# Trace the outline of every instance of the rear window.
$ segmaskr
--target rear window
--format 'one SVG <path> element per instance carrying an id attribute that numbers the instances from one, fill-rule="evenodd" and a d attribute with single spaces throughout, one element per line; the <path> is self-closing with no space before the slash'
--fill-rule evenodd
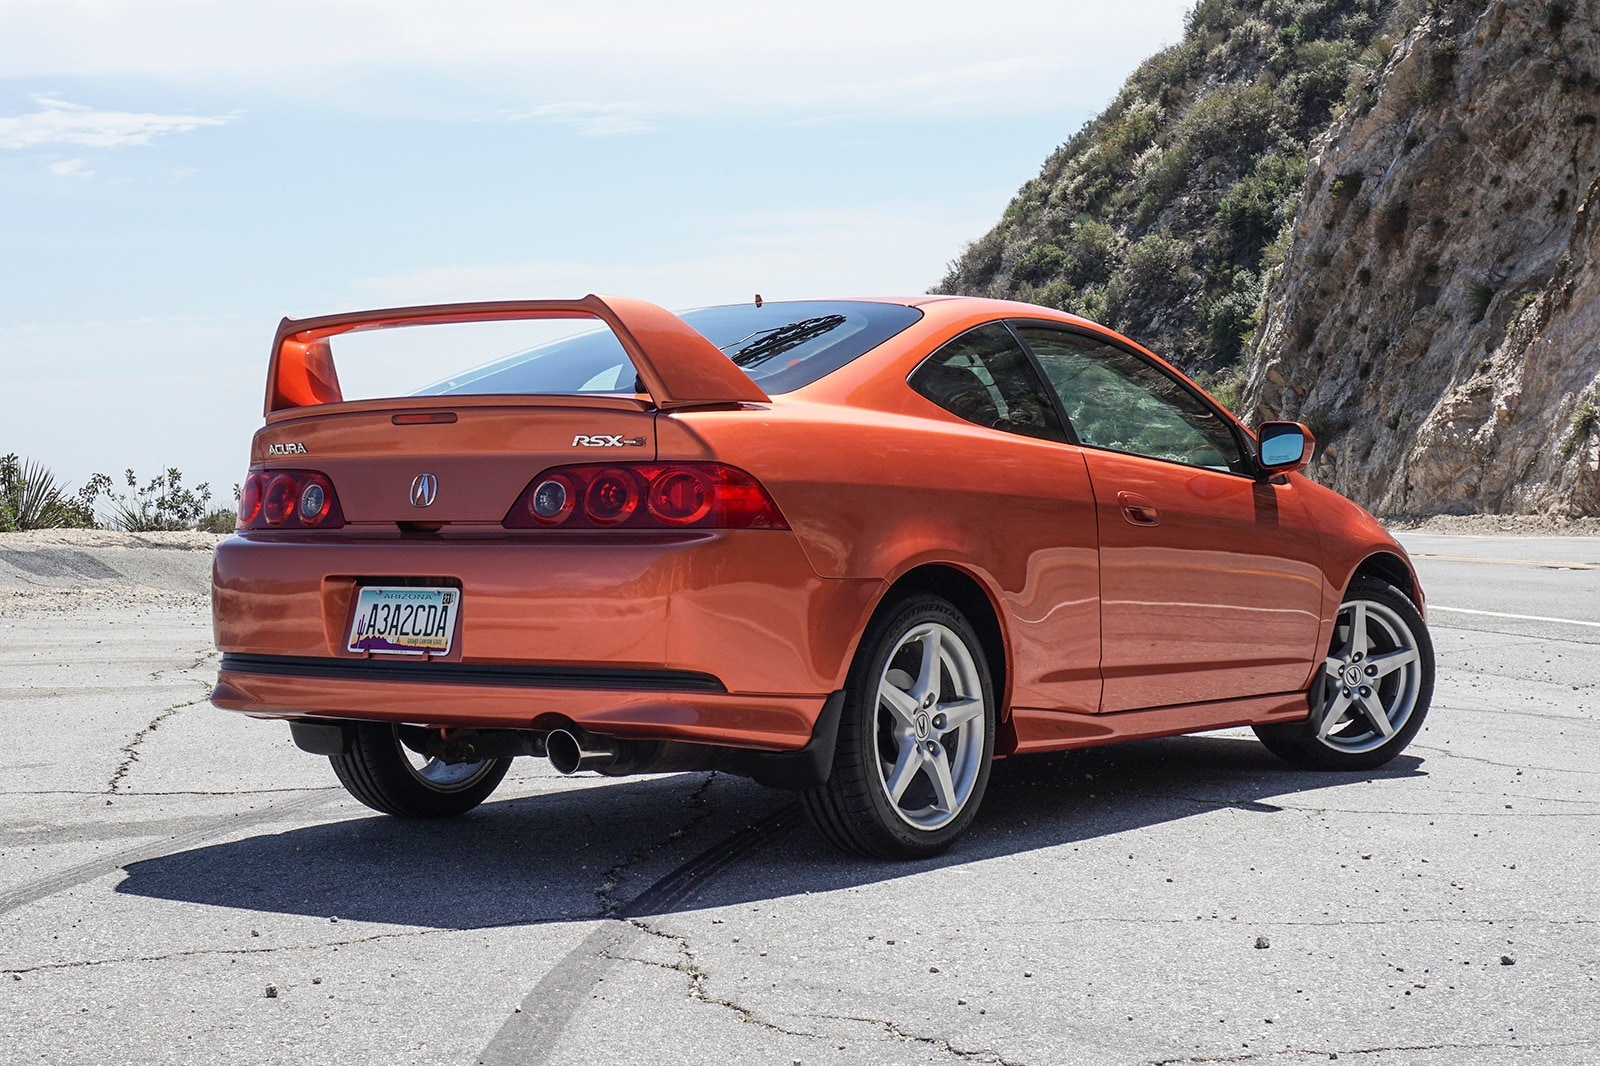
<path id="1" fill-rule="evenodd" d="M 854 301 L 795 301 L 710 307 L 682 313 L 680 317 L 725 353 L 771 395 L 799 389 L 852 361 L 919 320 L 921 311 L 902 305 Z M 417 390 L 416 395 L 544 394 L 642 391 L 631 363 L 613 332 L 602 327 L 525 350 Z"/>

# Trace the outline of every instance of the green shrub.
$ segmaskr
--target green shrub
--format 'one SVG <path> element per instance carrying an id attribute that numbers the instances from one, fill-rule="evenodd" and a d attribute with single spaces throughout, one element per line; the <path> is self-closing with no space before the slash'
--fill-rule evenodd
<path id="1" fill-rule="evenodd" d="M 1259 322 L 1259 312 L 1262 294 L 1260 277 L 1249 270 L 1237 270 L 1232 286 L 1208 299 L 1204 311 L 1207 360 L 1216 366 L 1230 366 L 1240 359 Z"/>
<path id="2" fill-rule="evenodd" d="M 105 475 L 95 475 L 88 484 L 72 496 L 47 468 L 30 460 L 21 460 L 16 453 L 0 457 L 0 532 L 50 528 L 88 528 L 94 526 L 94 504 L 96 495 L 110 484 Z"/>
<path id="3" fill-rule="evenodd" d="M 198 521 L 196 528 L 200 532 L 219 533 L 230 533 L 234 531 L 237 525 L 237 509 L 224 507 L 211 510 Z"/>
<path id="4" fill-rule="evenodd" d="M 112 527 L 131 532 L 194 530 L 201 521 L 215 514 L 208 506 L 211 496 L 208 483 L 202 483 L 191 489 L 183 486 L 181 472 L 176 468 L 169 468 L 165 473 L 156 476 L 142 486 L 131 468 L 124 471 L 129 493 L 106 493 L 111 511 L 110 520 Z"/>
<path id="5" fill-rule="evenodd" d="M 1305 180 L 1305 157 L 1301 154 L 1286 155 L 1270 151 L 1258 160 L 1251 173 L 1229 187 L 1218 203 L 1212 230 L 1213 244 L 1220 256 L 1217 264 L 1252 269 L 1260 266 L 1264 250 L 1283 227 L 1289 210 Z"/>
<path id="6" fill-rule="evenodd" d="M 1409 221 L 1409 207 L 1404 201 L 1397 200 L 1386 203 L 1379 211 L 1376 221 L 1376 231 L 1380 244 L 1387 246 L 1394 246 L 1402 243 L 1407 232 Z"/>
<path id="7" fill-rule="evenodd" d="M 1330 191 L 1335 198 L 1347 201 L 1353 199 L 1360 189 L 1364 181 L 1364 175 L 1358 171 L 1347 171 L 1337 175 L 1331 184 Z"/>
<path id="8" fill-rule="evenodd" d="M 1584 400 L 1579 402 L 1569 421 L 1569 432 L 1562 445 L 1561 452 L 1564 458 L 1570 459 L 1580 447 L 1585 446 L 1600 426 L 1600 411 L 1592 400 Z"/>
<path id="9" fill-rule="evenodd" d="M 1468 287 L 1469 322 L 1475 324 L 1482 321 L 1496 293 L 1495 287 L 1487 282 L 1481 281 L 1473 281 Z"/>
<path id="10" fill-rule="evenodd" d="M 1193 153 L 1212 159 L 1243 161 L 1263 152 L 1274 140 L 1275 127 L 1283 113 L 1281 105 L 1270 88 L 1263 85 L 1242 86 L 1223 84 L 1198 99 L 1179 123 L 1178 136 L 1187 142 Z"/>

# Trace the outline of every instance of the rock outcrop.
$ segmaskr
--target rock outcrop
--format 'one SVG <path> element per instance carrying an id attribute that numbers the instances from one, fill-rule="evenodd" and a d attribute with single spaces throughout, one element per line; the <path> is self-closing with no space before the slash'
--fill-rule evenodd
<path id="1" fill-rule="evenodd" d="M 1314 145 L 1286 256 L 1268 281 L 1264 317 L 1249 355 L 1241 413 L 1307 421 L 1322 444 L 1312 475 L 1383 514 L 1488 513 L 1600 514 L 1600 129 L 1600 0 L 1553 3 L 1497 0 L 1437 5 L 1395 50 L 1380 73 L 1368 107 L 1351 107 Z"/>

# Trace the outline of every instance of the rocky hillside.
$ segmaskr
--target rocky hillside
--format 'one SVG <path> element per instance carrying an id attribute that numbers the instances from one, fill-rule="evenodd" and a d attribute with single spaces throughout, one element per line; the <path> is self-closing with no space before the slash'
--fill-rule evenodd
<path id="1" fill-rule="evenodd" d="M 940 289 L 1048 302 L 1121 328 L 1171 358 L 1252 417 L 1294 417 L 1313 425 L 1324 449 L 1311 473 L 1385 514 L 1492 511 L 1600 513 L 1600 348 L 1600 278 L 1591 262 L 1600 160 L 1600 1 L 1486 0 L 1203 0 L 1189 17 L 1184 41 L 1141 65 L 1111 107 L 1047 160 L 1040 177 L 1024 186 L 998 225 L 955 262 Z"/>
<path id="2" fill-rule="evenodd" d="M 1012 298 L 1061 307 L 1128 332 L 1207 380 L 1226 396 L 1237 394 L 1241 358 L 1255 329 L 1264 274 L 1283 253 L 1277 239 L 1304 185 L 1309 144 L 1350 96 L 1359 95 L 1422 8 L 1420 0 L 1201 0 L 1189 15 L 1182 42 L 1153 56 L 1136 70 L 1112 105 L 1047 160 L 1039 177 L 1023 186 L 994 229 L 968 247 L 937 290 Z"/>
<path id="3" fill-rule="evenodd" d="M 1317 477 L 1386 514 L 1463 512 L 1600 514 L 1600 229 L 1600 3 L 1495 2 L 1436 9 L 1425 17 L 1384 65 L 1371 108 L 1347 112 L 1318 140 L 1284 260 L 1269 284 L 1263 328 L 1251 357 L 1242 411 L 1306 420 L 1324 443 Z"/>

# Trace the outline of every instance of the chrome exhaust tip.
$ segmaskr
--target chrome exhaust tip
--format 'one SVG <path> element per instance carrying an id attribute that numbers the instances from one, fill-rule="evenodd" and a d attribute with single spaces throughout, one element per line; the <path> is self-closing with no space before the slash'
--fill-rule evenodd
<path id="1" fill-rule="evenodd" d="M 549 762 L 556 771 L 565 777 L 584 770 L 602 771 L 617 759 L 616 747 L 610 739 L 585 733 L 580 736 L 563 728 L 549 731 L 545 739 L 546 753 Z"/>

